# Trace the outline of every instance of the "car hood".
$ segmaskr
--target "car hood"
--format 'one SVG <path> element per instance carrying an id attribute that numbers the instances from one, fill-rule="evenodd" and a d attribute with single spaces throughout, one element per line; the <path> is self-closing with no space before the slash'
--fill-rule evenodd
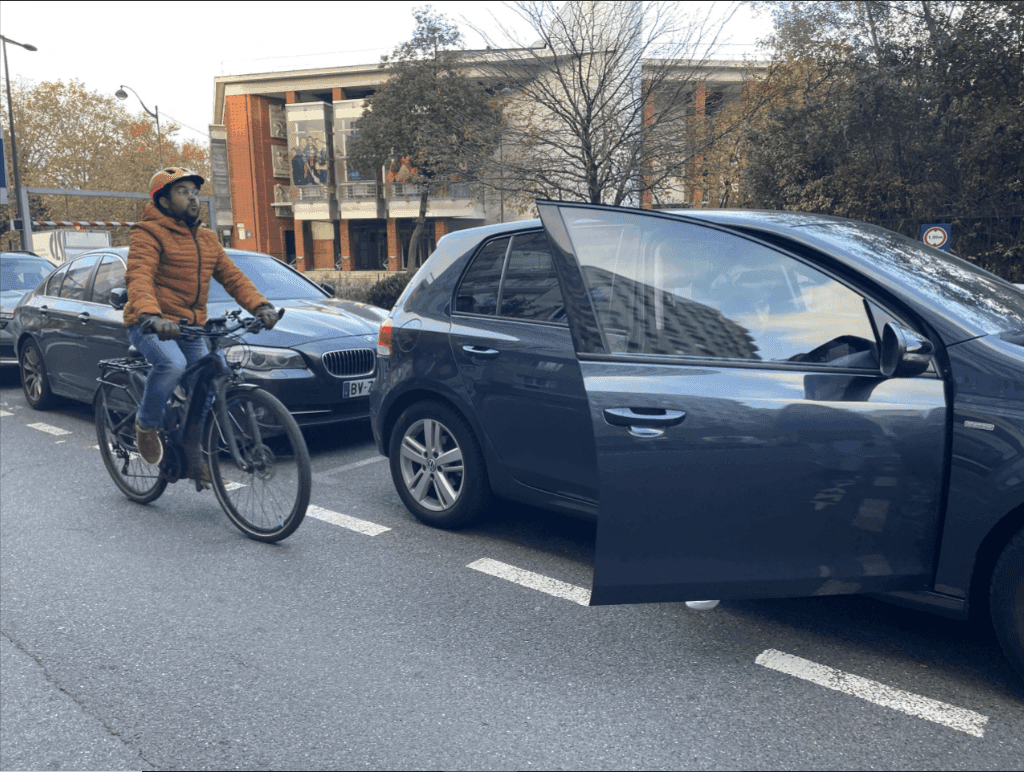
<path id="1" fill-rule="evenodd" d="M 261 345 L 289 347 L 304 343 L 334 338 L 372 335 L 375 341 L 381 323 L 387 315 L 387 311 L 375 306 L 342 299 L 328 298 L 303 300 L 275 300 L 269 301 L 277 308 L 284 308 L 287 312 L 272 330 L 262 332 L 250 338 L 252 343 Z M 208 303 L 208 316 L 214 317 L 238 307 L 234 300 Z"/>
<path id="2" fill-rule="evenodd" d="M 14 308 L 18 305 L 20 300 L 32 290 L 17 289 L 15 290 L 6 290 L 0 291 L 0 308 L 7 312 L 13 312 Z"/>

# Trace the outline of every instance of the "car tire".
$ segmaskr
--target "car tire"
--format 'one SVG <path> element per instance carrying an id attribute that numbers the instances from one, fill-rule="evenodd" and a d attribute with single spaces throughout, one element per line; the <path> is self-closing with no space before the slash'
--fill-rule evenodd
<path id="1" fill-rule="evenodd" d="M 413 404 L 401 414 L 392 431 L 389 444 L 390 468 L 395 487 L 406 506 L 414 516 L 426 524 L 437 528 L 452 529 L 466 526 L 479 518 L 488 506 L 490 491 L 483 455 L 476 437 L 464 418 L 451 408 L 439 402 L 428 401 Z"/>
<path id="2" fill-rule="evenodd" d="M 34 410 L 45 410 L 53 405 L 56 398 L 49 386 L 47 370 L 38 346 L 33 340 L 27 340 L 21 349 L 19 360 L 21 383 L 26 400 Z"/>
<path id="3" fill-rule="evenodd" d="M 990 611 L 993 625 L 998 639 L 1007 657 L 1019 673 L 1024 679 L 1024 528 L 1009 541 L 995 565 L 990 586 Z"/>

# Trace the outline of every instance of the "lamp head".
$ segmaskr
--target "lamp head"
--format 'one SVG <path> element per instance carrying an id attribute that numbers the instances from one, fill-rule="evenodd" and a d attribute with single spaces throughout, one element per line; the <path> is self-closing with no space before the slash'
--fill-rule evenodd
<path id="1" fill-rule="evenodd" d="M 128 95 L 123 88 L 119 88 L 114 94 L 118 99 L 122 100 L 127 99 Z"/>

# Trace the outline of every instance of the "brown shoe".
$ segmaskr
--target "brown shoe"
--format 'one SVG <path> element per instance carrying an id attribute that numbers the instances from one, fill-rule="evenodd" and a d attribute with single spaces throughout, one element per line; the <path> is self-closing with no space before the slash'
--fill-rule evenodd
<path id="1" fill-rule="evenodd" d="M 135 426 L 137 446 L 140 454 L 147 463 L 154 465 L 159 464 L 162 459 L 163 453 L 163 447 L 160 438 L 156 429 L 145 430 L 136 422 Z"/>

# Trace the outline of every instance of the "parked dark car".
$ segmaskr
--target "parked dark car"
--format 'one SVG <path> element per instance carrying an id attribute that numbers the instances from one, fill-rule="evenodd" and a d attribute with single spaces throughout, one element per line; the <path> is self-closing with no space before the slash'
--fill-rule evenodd
<path id="1" fill-rule="evenodd" d="M 333 298 L 325 290 L 279 260 L 253 251 L 227 250 L 230 257 L 274 305 L 287 311 L 273 330 L 245 336 L 245 345 L 228 350 L 228 357 L 242 359 L 244 376 L 280 398 L 303 427 L 367 418 L 368 393 L 375 370 L 374 345 L 379 324 L 386 312 L 374 306 Z M 55 395 L 91 402 L 96 392 L 99 360 L 127 355 L 129 343 L 121 312 L 109 304 L 111 290 L 124 286 L 127 247 L 92 251 L 61 266 L 16 307 L 14 324 L 24 395 L 33 409 L 49 407 Z M 213 317 L 238 306 L 215 280 L 210 287 L 208 314 Z"/>
<path id="2" fill-rule="evenodd" d="M 35 288 L 56 266 L 46 259 L 29 252 L 0 252 L 0 365 L 16 365 L 18 361 L 15 351 L 15 342 L 11 325 L 14 308 L 25 294 Z"/>
<path id="3" fill-rule="evenodd" d="M 851 220 L 791 212 L 707 211 L 661 212 L 539 201 L 540 220 L 460 231 L 446 236 L 406 289 L 379 333 L 377 382 L 371 395 L 371 423 L 379 451 L 389 457 L 394 485 L 412 514 L 439 528 L 465 525 L 484 511 L 489 495 L 598 518 L 592 604 L 870 593 L 953 617 L 990 614 L 1007 655 L 1024 675 L 1024 293 L 968 262 L 881 228 Z"/>

